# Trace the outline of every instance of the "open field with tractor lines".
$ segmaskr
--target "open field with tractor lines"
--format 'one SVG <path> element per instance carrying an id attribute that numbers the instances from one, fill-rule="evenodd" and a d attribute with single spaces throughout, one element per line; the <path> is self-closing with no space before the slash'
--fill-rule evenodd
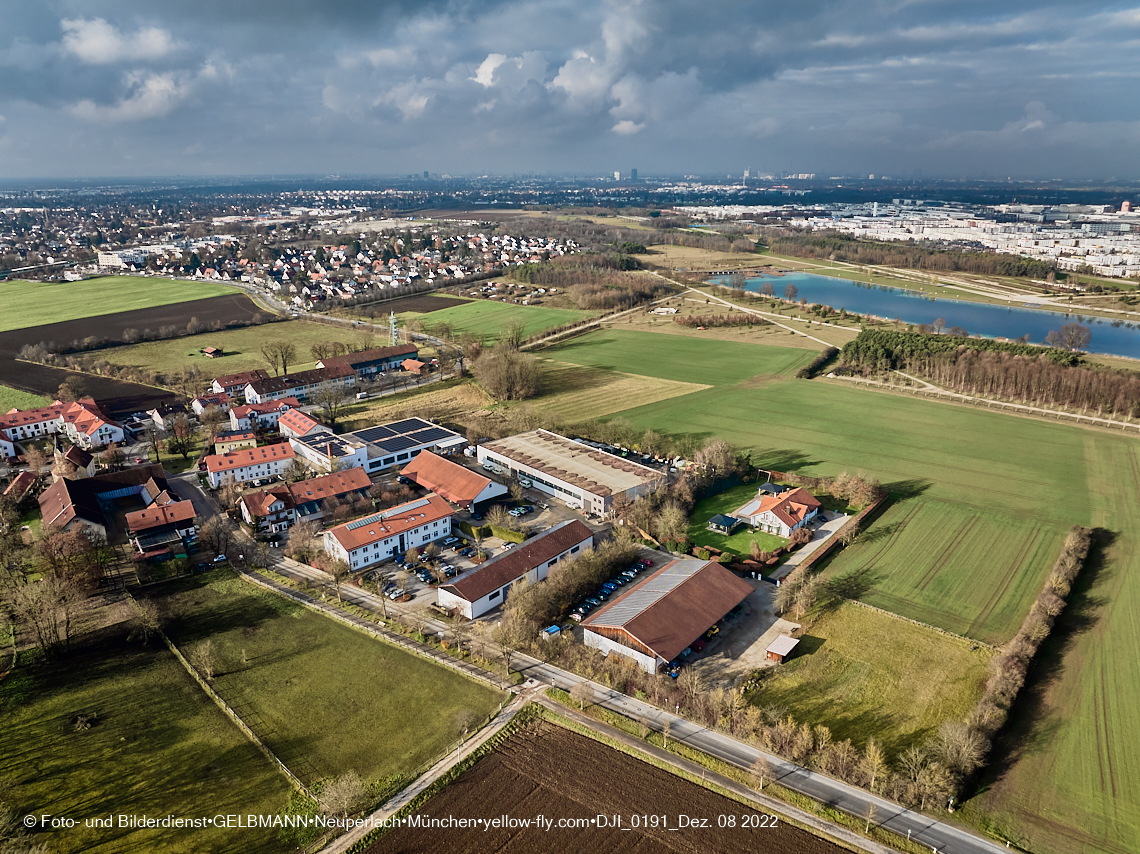
<path id="1" fill-rule="evenodd" d="M 235 289 L 225 285 L 206 282 L 171 280 L 154 277 L 122 276 L 106 276 L 75 282 L 48 283 L 19 280 L 0 282 L 0 303 L 5 309 L 0 315 L 0 332 L 148 308 L 235 293 Z"/>
<path id="2" fill-rule="evenodd" d="M 526 306 L 487 300 L 474 300 L 458 306 L 449 307 L 423 315 L 405 315 L 400 317 L 402 323 L 413 317 L 419 317 L 428 333 L 444 324 L 450 325 L 455 334 L 471 333 L 482 336 L 485 341 L 495 341 L 502 331 L 516 323 L 521 323 L 525 337 L 553 328 L 589 318 L 597 312 L 539 306 Z"/>

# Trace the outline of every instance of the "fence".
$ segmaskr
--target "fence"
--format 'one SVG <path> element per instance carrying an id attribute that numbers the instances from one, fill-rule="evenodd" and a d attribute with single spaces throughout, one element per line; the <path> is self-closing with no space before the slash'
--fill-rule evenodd
<path id="1" fill-rule="evenodd" d="M 174 643 L 170 640 L 164 632 L 159 632 L 165 644 L 188 673 L 223 712 L 272 763 L 299 789 L 309 798 L 316 800 L 313 794 L 305 785 L 258 737 L 239 715 L 227 704 L 189 662 Z M 134 602 L 133 597 L 127 592 L 127 598 Z"/>

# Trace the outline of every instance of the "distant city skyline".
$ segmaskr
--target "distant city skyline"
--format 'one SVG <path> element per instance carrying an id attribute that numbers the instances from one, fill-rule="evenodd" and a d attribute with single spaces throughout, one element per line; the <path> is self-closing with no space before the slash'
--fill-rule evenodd
<path id="1" fill-rule="evenodd" d="M 1138 180 L 1140 115 L 1134 54 L 1140 35 L 1140 5 L 1008 1 L 994 6 L 937 0 L 869 4 L 838 0 L 811 3 L 725 2 L 698 13 L 678 0 L 507 0 L 503 2 L 284 0 L 274 4 L 237 4 L 211 0 L 141 4 L 119 0 L 0 0 L 0 179 L 265 174 L 475 175 L 480 174 L 711 175 L 795 174 L 1032 180 Z"/>

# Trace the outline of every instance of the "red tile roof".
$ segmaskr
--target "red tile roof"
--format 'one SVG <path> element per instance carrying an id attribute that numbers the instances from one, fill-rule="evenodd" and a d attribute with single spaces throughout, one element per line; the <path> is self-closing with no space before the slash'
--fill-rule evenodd
<path id="1" fill-rule="evenodd" d="M 88 436 L 93 436 L 103 425 L 114 424 L 98 407 L 92 398 L 87 398 L 72 403 L 66 404 L 61 414 L 64 423 L 72 424 L 78 432 Z"/>
<path id="2" fill-rule="evenodd" d="M 467 601 L 473 602 L 515 580 L 592 536 L 591 530 L 581 521 L 570 520 L 518 545 L 514 548 L 487 562 L 468 575 L 444 587 Z"/>
<path id="3" fill-rule="evenodd" d="M 305 480 L 289 485 L 288 488 L 295 502 L 300 505 L 306 502 L 323 500 L 327 498 L 346 494 L 355 491 L 366 490 L 372 485 L 368 475 L 360 468 L 353 468 Z"/>
<path id="4" fill-rule="evenodd" d="M 255 380 L 268 378 L 268 373 L 263 369 L 257 369 L 255 370 L 220 376 L 213 381 L 225 388 L 242 387 Z"/>
<path id="5" fill-rule="evenodd" d="M 240 449 L 221 455 L 210 455 L 205 458 L 207 470 L 212 473 L 230 471 L 240 468 L 275 461 L 289 460 L 294 458 L 294 451 L 288 443 L 280 443 L 261 447 Z"/>
<path id="6" fill-rule="evenodd" d="M 357 352 L 344 355 L 329 357 L 321 360 L 320 364 L 325 367 L 336 365 L 346 365 L 353 367 L 373 362 L 392 359 L 398 356 L 418 353 L 418 348 L 414 343 L 381 348 Z"/>
<path id="7" fill-rule="evenodd" d="M 3 495 L 10 496 L 17 500 L 21 500 L 35 482 L 36 478 L 33 474 L 27 471 L 21 471 L 13 480 L 4 491 Z"/>
<path id="8" fill-rule="evenodd" d="M 246 493 L 241 499 L 248 509 L 251 515 L 264 517 L 272 513 L 271 506 L 277 501 L 282 501 L 285 510 L 294 507 L 294 502 L 287 486 L 276 486 L 269 489 Z"/>
<path id="9" fill-rule="evenodd" d="M 751 518 L 770 511 L 787 526 L 794 529 L 811 511 L 820 507 L 820 502 L 802 487 L 776 495 L 766 495 L 760 499 L 757 505 L 755 498 L 737 511 L 738 515 L 744 512 Z"/>
<path id="10" fill-rule="evenodd" d="M 492 481 L 488 478 L 431 452 L 423 449 L 400 473 L 411 479 L 420 485 L 442 496 L 453 503 L 461 505 L 467 505 L 474 501 L 478 496 Z"/>
<path id="11" fill-rule="evenodd" d="M 325 426 L 315 419 L 298 409 L 291 409 L 283 414 L 278 421 L 278 429 L 288 428 L 294 435 L 303 436 L 315 431 L 324 431 L 329 432 Z"/>
<path id="12" fill-rule="evenodd" d="M 402 368 L 406 371 L 415 373 L 419 373 L 425 365 L 424 362 L 414 359 L 406 359 L 401 364 Z"/>
<path id="13" fill-rule="evenodd" d="M 145 509 L 128 513 L 125 518 L 127 529 L 133 534 L 170 524 L 191 522 L 196 515 L 192 502 L 184 500 L 159 506 L 153 505 Z M 180 527 L 189 527 L 188 524 Z"/>
<path id="14" fill-rule="evenodd" d="M 3 415 L 0 415 L 0 429 L 4 429 L 35 424 L 58 419 L 62 413 L 65 405 L 57 401 L 50 406 L 27 410 L 13 409 Z"/>
<path id="15" fill-rule="evenodd" d="M 753 587 L 716 562 L 707 562 L 662 594 L 655 596 L 648 591 L 661 584 L 666 573 L 683 571 L 686 563 L 695 561 L 672 561 L 583 621 L 583 627 L 600 629 L 607 637 L 625 634 L 666 661 L 673 660 L 705 631 L 753 592 Z M 629 614 L 631 603 L 637 602 L 639 590 L 649 600 L 643 609 Z"/>
<path id="16" fill-rule="evenodd" d="M 452 516 L 455 512 L 443 498 L 431 493 L 424 499 L 419 499 L 366 518 L 371 524 L 359 525 L 360 520 L 335 527 L 328 531 L 342 546 L 350 552 L 361 547 L 427 524 Z M 427 504 L 413 507 L 426 499 Z"/>
<path id="17" fill-rule="evenodd" d="M 348 365 L 335 365 L 330 367 L 302 371 L 292 375 L 254 380 L 249 383 L 255 394 L 259 395 L 283 391 L 294 388 L 355 376 L 355 372 Z"/>
<path id="18" fill-rule="evenodd" d="M 243 418 L 252 413 L 258 413 L 263 414 L 273 412 L 282 412 L 287 409 L 300 406 L 299 400 L 294 397 L 287 397 L 265 403 L 245 404 L 234 407 L 230 410 L 238 419 Z"/>

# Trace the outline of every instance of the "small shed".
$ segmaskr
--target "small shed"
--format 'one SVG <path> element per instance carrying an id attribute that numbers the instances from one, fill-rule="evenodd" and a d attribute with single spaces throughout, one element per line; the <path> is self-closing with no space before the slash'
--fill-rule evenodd
<path id="1" fill-rule="evenodd" d="M 785 635 L 779 637 L 770 644 L 766 650 L 766 660 L 773 661 L 779 663 L 783 663 L 793 650 L 799 644 L 799 640 Z"/>
<path id="2" fill-rule="evenodd" d="M 405 359 L 401 365 L 404 371 L 416 374 L 420 374 L 425 365 L 423 362 L 413 359 Z"/>
<path id="3" fill-rule="evenodd" d="M 766 494 L 777 495 L 786 491 L 787 487 L 772 483 L 773 482 L 767 482 L 760 485 L 758 490 L 759 494 Z"/>
<path id="4" fill-rule="evenodd" d="M 708 530 L 725 535 L 731 535 L 733 529 L 742 523 L 739 519 L 721 514 L 716 514 L 709 519 L 707 525 Z"/>
<path id="5" fill-rule="evenodd" d="M 207 358 L 214 358 L 223 356 L 224 352 L 221 348 L 211 347 L 205 347 L 202 351 Z"/>

